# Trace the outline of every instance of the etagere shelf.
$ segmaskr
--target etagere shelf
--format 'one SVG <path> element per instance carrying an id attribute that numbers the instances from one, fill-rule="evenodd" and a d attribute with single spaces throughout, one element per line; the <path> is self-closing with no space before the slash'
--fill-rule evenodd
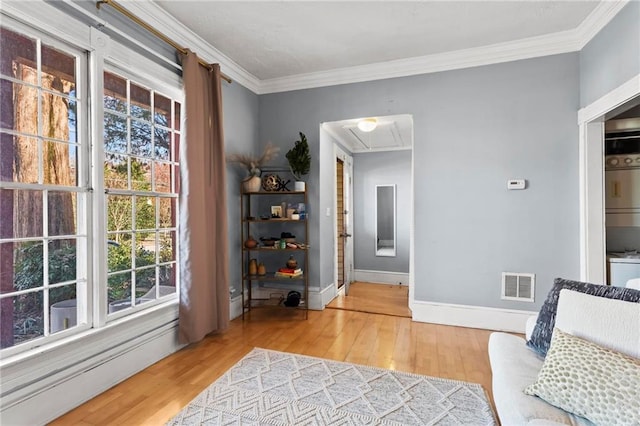
<path id="1" fill-rule="evenodd" d="M 242 254 L 240 263 L 242 282 L 241 292 L 243 304 L 243 317 L 253 309 L 264 307 L 304 311 L 304 319 L 308 318 L 309 278 L 309 239 L 307 210 L 307 191 L 263 191 L 247 192 L 240 185 L 241 200 L 240 213 Z M 298 268 L 302 269 L 302 275 L 287 277 L 275 276 L 278 269 L 285 266 L 290 256 L 294 256 L 298 264 Z M 301 218 L 295 219 L 285 217 L 275 218 L 271 217 L 271 206 L 280 206 L 284 203 L 287 207 L 292 204 Z M 300 293 L 299 305 L 295 307 L 288 307 L 283 304 L 291 290 Z M 262 275 L 249 273 L 251 259 L 266 265 L 266 271 Z M 295 236 L 286 239 L 288 243 L 298 245 L 294 248 L 287 246 L 280 248 L 280 241 L 271 235 L 284 233 Z M 247 248 L 244 243 L 252 236 L 258 243 L 257 247 Z M 299 212 L 297 208 L 302 203 L 305 207 L 305 212 Z M 261 293 L 262 297 L 256 297 L 256 293 Z M 288 212 L 282 211 L 282 217 Z M 264 297 L 266 293 L 270 297 Z"/>

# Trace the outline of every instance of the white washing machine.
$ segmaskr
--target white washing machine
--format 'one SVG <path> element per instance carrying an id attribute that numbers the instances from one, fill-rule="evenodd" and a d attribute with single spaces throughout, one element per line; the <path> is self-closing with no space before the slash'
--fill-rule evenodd
<path id="1" fill-rule="evenodd" d="M 636 257 L 619 257 L 609 256 L 610 276 L 610 285 L 623 287 L 626 286 L 627 281 L 634 278 L 640 278 L 640 256 L 636 255 Z"/>

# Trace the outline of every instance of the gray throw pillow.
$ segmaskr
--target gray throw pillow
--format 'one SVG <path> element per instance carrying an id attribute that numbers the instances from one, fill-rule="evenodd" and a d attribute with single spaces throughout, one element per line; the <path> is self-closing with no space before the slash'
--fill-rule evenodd
<path id="1" fill-rule="evenodd" d="M 640 302 L 640 290 L 611 286 L 606 286 L 557 278 L 554 281 L 554 285 L 548 294 L 546 299 L 539 313 L 538 318 L 530 339 L 526 344 L 542 356 L 546 356 L 550 343 L 554 327 L 558 301 L 560 294 L 560 290 L 565 288 L 587 294 L 612 299 L 622 300 L 630 302 Z"/>

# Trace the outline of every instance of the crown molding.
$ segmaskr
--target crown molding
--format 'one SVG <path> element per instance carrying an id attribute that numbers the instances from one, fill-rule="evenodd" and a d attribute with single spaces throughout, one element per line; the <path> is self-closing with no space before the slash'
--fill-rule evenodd
<path id="1" fill-rule="evenodd" d="M 220 63 L 222 72 L 238 83 L 255 93 L 259 93 L 261 84 L 259 79 L 247 71 L 230 58 L 203 39 L 151 0 L 137 0 L 123 3 L 128 10 L 153 27 L 159 29 L 169 38 L 181 45 L 195 52 L 201 58 L 209 63 Z M 214 2 L 211 7 L 216 7 Z"/>
<path id="2" fill-rule="evenodd" d="M 192 31 L 151 0 L 138 0 L 125 3 L 129 10 L 154 27 L 163 29 L 163 33 L 178 43 L 191 49 L 208 62 L 218 62 L 226 75 L 258 95 L 281 92 L 417 75 L 500 63 L 578 51 L 582 49 L 630 0 L 601 1 L 593 11 L 576 29 L 481 47 L 397 60 L 263 80 L 257 78 Z"/>
<path id="3" fill-rule="evenodd" d="M 270 79 L 261 81 L 259 94 L 263 94 L 369 81 L 431 73 L 479 66 L 571 52 L 579 50 L 577 41 L 573 31 L 566 31 L 557 33 L 486 46 L 418 57 L 344 68 L 320 72 Z"/>
<path id="4" fill-rule="evenodd" d="M 599 31 L 603 28 L 628 4 L 630 0 L 618 0 L 614 1 L 601 1 L 597 6 L 575 30 L 577 39 L 579 42 L 579 49 L 582 49 L 590 40 L 596 36 Z"/>

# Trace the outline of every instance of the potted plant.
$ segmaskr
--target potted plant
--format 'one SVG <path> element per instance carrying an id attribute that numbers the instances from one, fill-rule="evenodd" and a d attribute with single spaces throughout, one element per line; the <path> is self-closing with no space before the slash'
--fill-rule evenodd
<path id="1" fill-rule="evenodd" d="M 305 191 L 305 183 L 301 180 L 303 176 L 308 174 L 310 169 L 311 157 L 310 158 L 309 148 L 306 136 L 300 131 L 300 140 L 296 141 L 294 147 L 286 153 L 286 157 L 289 163 L 290 169 L 296 180 L 294 189 L 297 191 Z"/>
<path id="2" fill-rule="evenodd" d="M 277 155 L 279 148 L 274 146 L 269 142 L 265 147 L 263 154 L 259 157 L 252 156 L 247 154 L 229 154 L 227 157 L 227 162 L 236 163 L 244 167 L 247 173 L 247 177 L 242 182 L 244 192 L 259 192 L 261 185 L 261 168 L 264 164 L 272 159 Z"/>

